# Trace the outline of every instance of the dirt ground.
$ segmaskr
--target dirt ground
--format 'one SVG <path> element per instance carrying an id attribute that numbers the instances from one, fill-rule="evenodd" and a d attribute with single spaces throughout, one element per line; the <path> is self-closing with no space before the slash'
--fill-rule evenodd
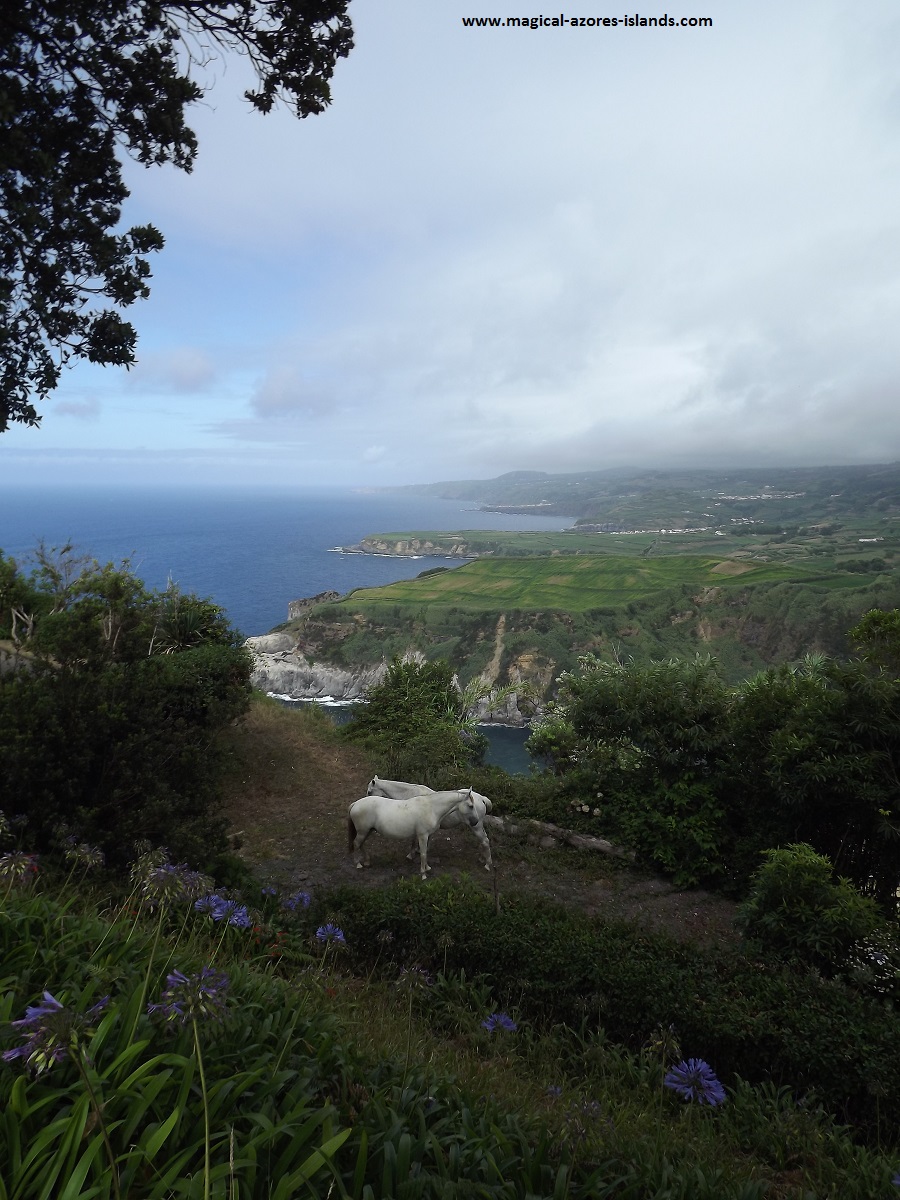
<path id="1" fill-rule="evenodd" d="M 418 874 L 418 863 L 406 860 L 407 845 L 372 835 L 367 844 L 372 866 L 359 871 L 347 846 L 347 808 L 364 793 L 373 769 L 360 752 L 335 738 L 327 718 L 313 712 L 301 713 L 256 700 L 249 713 L 233 731 L 233 755 L 225 797 L 232 834 L 262 883 L 307 890 L 344 884 L 373 887 Z M 490 829 L 495 874 L 484 869 L 479 844 L 467 830 L 437 831 L 428 844 L 432 877 L 465 875 L 488 891 L 513 889 L 533 891 L 588 914 L 633 921 L 641 927 L 700 942 L 733 940 L 733 904 L 719 896 L 698 890 L 680 891 L 666 881 L 599 852 L 541 845 L 540 833 L 515 837 Z"/>

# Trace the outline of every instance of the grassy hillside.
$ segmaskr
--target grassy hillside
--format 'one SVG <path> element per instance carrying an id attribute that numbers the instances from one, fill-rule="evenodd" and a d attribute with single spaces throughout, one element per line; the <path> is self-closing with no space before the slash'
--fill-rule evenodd
<path id="1" fill-rule="evenodd" d="M 726 561 L 695 556 L 672 556 L 661 558 L 592 555 L 555 560 L 542 557 L 505 560 L 479 560 L 452 571 L 435 573 L 378 588 L 357 590 L 337 607 L 368 613 L 386 605 L 451 605 L 467 611 L 495 611 L 508 608 L 536 610 L 553 609 L 576 613 L 603 606 L 620 607 L 671 588 L 738 587 L 751 583 L 794 581 L 814 583 L 826 588 L 860 587 L 861 576 L 816 575 L 809 569 L 766 563 Z"/>
<path id="2" fill-rule="evenodd" d="M 528 678 L 542 695 L 549 695 L 558 672 L 574 667 L 581 653 L 645 662 L 674 655 L 715 654 L 729 679 L 741 679 L 768 665 L 820 652 L 844 656 L 852 651 L 845 634 L 867 609 L 900 607 L 900 579 L 895 572 L 817 571 L 804 564 L 678 555 L 664 557 L 593 555 L 589 556 L 484 559 L 376 589 L 358 589 L 339 603 L 319 606 L 288 626 L 298 637 L 308 656 L 347 666 L 375 663 L 413 647 L 430 657 L 447 657 L 463 679 L 485 672 L 499 682 Z"/>

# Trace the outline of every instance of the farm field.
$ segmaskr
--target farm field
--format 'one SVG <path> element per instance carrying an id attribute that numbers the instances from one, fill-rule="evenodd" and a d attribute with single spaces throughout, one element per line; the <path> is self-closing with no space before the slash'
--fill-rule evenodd
<path id="1" fill-rule="evenodd" d="M 505 531 L 459 530 L 453 532 L 420 530 L 373 533 L 362 540 L 359 548 L 370 553 L 407 555 L 446 555 L 454 558 L 589 555 L 666 557 L 684 555 L 743 559 L 757 557 L 764 561 L 813 564 L 820 572 L 856 563 L 861 567 L 875 558 L 884 566 L 896 565 L 900 551 L 900 521 L 885 521 L 874 516 L 825 533 L 813 528 L 802 532 L 754 532 L 753 525 L 735 525 L 722 530 L 665 528 L 615 532 L 584 531 L 579 529 L 555 531 Z"/>
<path id="2" fill-rule="evenodd" d="M 453 570 L 431 572 L 418 578 L 372 589 L 357 590 L 330 608 L 372 613 L 385 606 L 443 605 L 477 611 L 552 609 L 579 613 L 599 608 L 618 608 L 668 589 L 680 587 L 717 588 L 772 582 L 813 582 L 830 590 L 858 587 L 866 580 L 864 575 L 826 575 L 806 567 L 765 562 L 725 560 L 698 556 L 676 555 L 657 558 L 611 555 L 479 559 Z"/>

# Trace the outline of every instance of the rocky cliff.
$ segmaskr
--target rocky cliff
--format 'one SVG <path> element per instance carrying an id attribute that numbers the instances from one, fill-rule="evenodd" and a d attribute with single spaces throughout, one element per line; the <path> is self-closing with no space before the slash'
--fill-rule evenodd
<path id="1" fill-rule="evenodd" d="M 350 701 L 361 699 L 367 690 L 381 681 L 386 671 L 386 663 L 356 668 L 351 670 L 324 663 L 310 663 L 300 649 L 295 638 L 285 632 L 248 638 L 244 644 L 252 656 L 251 682 L 253 687 L 265 692 L 297 699 Z"/>
<path id="2" fill-rule="evenodd" d="M 267 693 L 299 700 L 315 700 L 354 701 L 362 699 L 370 688 L 381 682 L 387 670 L 387 662 L 348 669 L 323 662 L 310 662 L 300 649 L 295 637 L 288 633 L 274 633 L 248 638 L 244 644 L 252 656 L 251 683 L 253 687 Z M 516 695 L 512 694 L 493 710 L 488 709 L 488 701 L 481 701 L 475 717 L 479 723 L 524 726 L 527 718 L 519 709 Z M 407 660 L 424 660 L 424 655 L 411 647 L 402 657 Z"/>

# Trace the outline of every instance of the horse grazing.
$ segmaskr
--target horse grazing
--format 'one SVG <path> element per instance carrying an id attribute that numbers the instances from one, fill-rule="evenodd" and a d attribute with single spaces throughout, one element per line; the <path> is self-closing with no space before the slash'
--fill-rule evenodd
<path id="1" fill-rule="evenodd" d="M 427 849 L 428 839 L 451 809 L 459 809 L 463 821 L 472 825 L 478 822 L 474 795 L 470 789 L 421 793 L 400 799 L 369 794 L 350 805 L 348 817 L 348 852 L 358 852 L 357 869 L 370 865 L 364 848 L 366 840 L 373 831 L 390 838 L 406 839 L 414 835 L 419 847 L 421 877 L 425 879 L 430 868 L 427 864 Z"/>
<path id="2" fill-rule="evenodd" d="M 492 857 L 490 843 L 484 828 L 484 814 L 492 812 L 492 804 L 489 798 L 469 789 L 459 789 L 462 798 L 470 791 L 475 803 L 478 820 L 474 825 L 464 820 L 456 809 L 452 809 L 441 821 L 440 828 L 447 829 L 466 825 L 481 844 L 484 854 L 484 864 L 486 871 L 492 868 Z M 402 799 L 425 793 L 434 794 L 431 789 L 423 784 L 381 779 L 376 775 L 368 784 L 367 795 L 377 795 L 398 799 Z M 407 856 L 411 859 L 415 853 L 415 843 Z"/>

